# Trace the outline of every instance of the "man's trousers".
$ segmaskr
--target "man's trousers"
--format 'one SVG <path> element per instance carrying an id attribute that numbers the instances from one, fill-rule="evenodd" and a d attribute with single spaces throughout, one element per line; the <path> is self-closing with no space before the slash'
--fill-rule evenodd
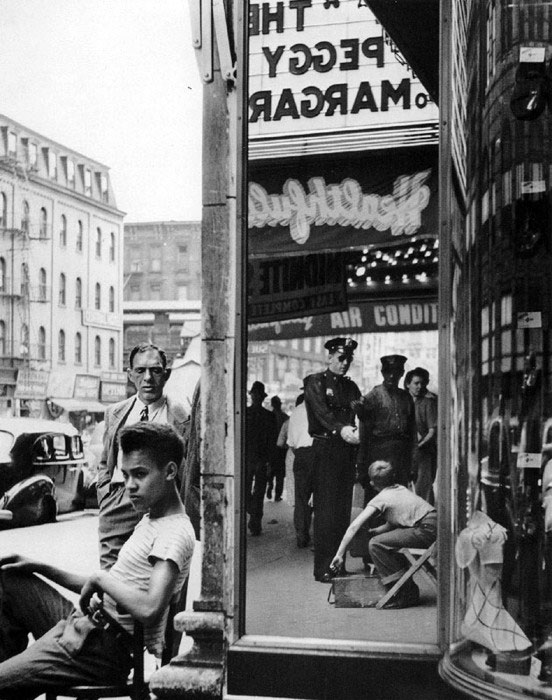
<path id="1" fill-rule="evenodd" d="M 344 442 L 340 437 L 334 436 L 328 438 L 314 438 L 313 448 L 314 452 L 314 578 L 320 579 L 328 570 L 331 562 L 336 553 L 342 538 L 350 523 L 352 500 L 352 494 L 355 476 L 354 467 L 355 447 Z"/>

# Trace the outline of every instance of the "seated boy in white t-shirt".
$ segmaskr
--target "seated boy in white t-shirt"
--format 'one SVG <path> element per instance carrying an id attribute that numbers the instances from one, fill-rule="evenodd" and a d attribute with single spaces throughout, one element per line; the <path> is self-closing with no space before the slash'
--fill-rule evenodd
<path id="1" fill-rule="evenodd" d="M 436 540 L 437 515 L 434 507 L 405 487 L 395 482 L 394 470 L 390 463 L 382 460 L 371 464 L 368 471 L 371 485 L 378 493 L 350 525 L 345 534 L 331 564 L 332 570 L 339 570 L 348 546 L 361 526 L 378 513 L 386 519 L 383 524 L 368 531 L 372 536 L 369 543 L 370 555 L 383 584 L 389 590 L 399 578 L 409 569 L 409 562 L 399 551 L 402 547 L 427 548 Z M 395 609 L 413 606 L 419 604 L 419 589 L 411 578 L 382 608 Z"/>
<path id="2" fill-rule="evenodd" d="M 87 578 L 40 562 L 13 555 L 0 558 L 0 698 L 32 699 L 52 686 L 78 684 L 101 685 L 124 682 L 130 670 L 134 619 L 144 624 L 145 644 L 149 651 L 160 657 L 169 604 L 180 590 L 188 575 L 195 541 L 194 532 L 179 495 L 175 479 L 183 454 L 183 441 L 169 425 L 143 422 L 122 428 L 118 438 L 123 457 L 122 465 L 126 489 L 135 508 L 146 513 L 120 551 L 117 561 L 109 571 L 99 570 Z M 35 573 L 74 592 L 80 592 L 79 611 L 62 595 Z M 27 647 L 29 632 L 37 640 Z"/>

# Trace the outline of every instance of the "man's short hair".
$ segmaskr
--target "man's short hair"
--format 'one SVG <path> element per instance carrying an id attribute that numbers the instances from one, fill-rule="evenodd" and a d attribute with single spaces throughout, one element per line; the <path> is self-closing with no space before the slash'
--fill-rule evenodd
<path id="1" fill-rule="evenodd" d="M 368 471 L 369 477 L 376 488 L 381 489 L 394 484 L 396 480 L 395 475 L 395 471 L 391 463 L 385 460 L 378 460 L 370 464 Z"/>
<path id="2" fill-rule="evenodd" d="M 133 361 L 136 354 L 142 353 L 148 350 L 153 350 L 157 352 L 160 356 L 163 368 L 165 369 L 167 365 L 167 357 L 165 351 L 156 345 L 152 343 L 147 343 L 146 342 L 135 345 L 132 349 L 129 356 L 129 366 L 132 370 L 133 365 Z"/>
<path id="3" fill-rule="evenodd" d="M 181 438 L 170 425 L 143 421 L 122 428 L 118 435 L 119 446 L 124 455 L 137 451 L 147 452 L 160 469 L 169 462 L 175 462 L 178 466 L 182 462 L 184 454 L 184 444 Z"/>

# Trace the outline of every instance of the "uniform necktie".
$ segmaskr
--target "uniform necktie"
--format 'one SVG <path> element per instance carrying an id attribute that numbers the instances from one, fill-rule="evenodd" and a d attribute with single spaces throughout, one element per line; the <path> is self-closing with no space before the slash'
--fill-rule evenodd
<path id="1" fill-rule="evenodd" d="M 146 404 L 142 410 L 140 414 L 140 421 L 147 421 L 149 420 L 149 416 L 148 407 Z"/>

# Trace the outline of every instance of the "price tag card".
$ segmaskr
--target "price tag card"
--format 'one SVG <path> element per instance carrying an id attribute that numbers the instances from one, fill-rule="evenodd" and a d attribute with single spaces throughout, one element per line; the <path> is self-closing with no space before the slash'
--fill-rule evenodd
<path id="1" fill-rule="evenodd" d="M 542 316 L 540 310 L 539 312 L 535 311 L 533 312 L 527 311 L 529 312 L 522 312 L 517 314 L 517 327 L 521 329 L 524 328 L 542 328 Z"/>
<path id="2" fill-rule="evenodd" d="M 517 469 L 540 469 L 541 467 L 542 457 L 541 453 L 534 453 L 520 452 L 517 456 Z"/>

